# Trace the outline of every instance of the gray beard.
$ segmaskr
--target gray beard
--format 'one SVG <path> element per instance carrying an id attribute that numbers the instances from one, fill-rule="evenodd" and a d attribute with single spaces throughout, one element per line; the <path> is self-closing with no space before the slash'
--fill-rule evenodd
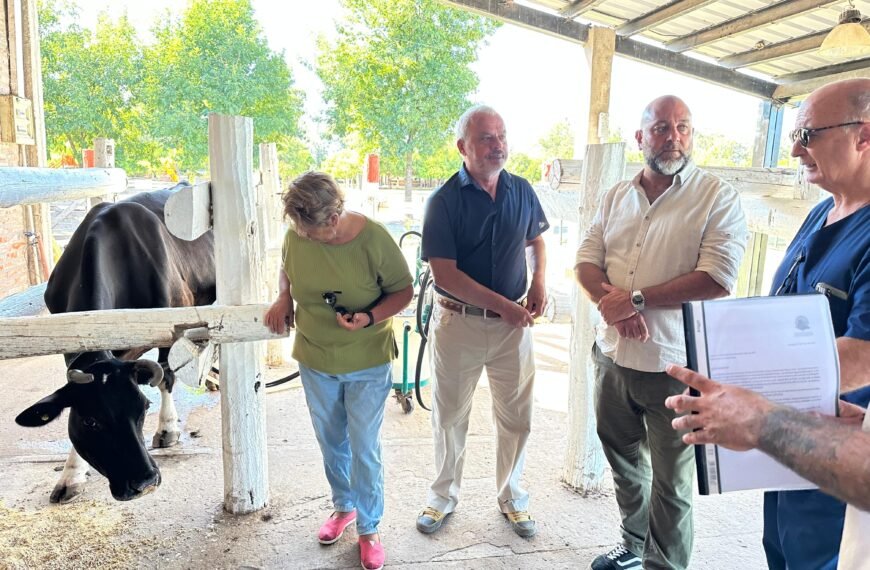
<path id="1" fill-rule="evenodd" d="M 666 176 L 672 176 L 683 170 L 690 160 L 690 156 L 683 154 L 680 158 L 672 160 L 663 160 L 657 157 L 649 157 L 646 161 L 647 165 L 656 173 Z"/>

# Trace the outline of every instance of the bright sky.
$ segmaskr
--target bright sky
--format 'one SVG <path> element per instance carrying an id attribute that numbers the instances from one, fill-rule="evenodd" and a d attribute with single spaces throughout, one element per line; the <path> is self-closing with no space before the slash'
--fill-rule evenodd
<path id="1" fill-rule="evenodd" d="M 505 119 L 513 151 L 534 152 L 537 142 L 558 121 L 568 118 L 582 136 L 586 136 L 585 85 L 588 69 L 582 46 L 511 25 L 504 25 L 493 36 L 474 67 L 480 78 L 480 86 L 475 98 L 498 109 Z M 754 138 L 759 101 L 751 97 L 670 72 L 617 57 L 614 63 L 610 126 L 629 138 L 636 128 L 645 104 L 661 94 L 675 94 L 684 99 L 692 110 L 696 129 L 706 133 L 720 133 L 749 146 Z M 294 71 L 297 86 L 306 92 L 306 122 L 310 133 L 314 128 L 314 120 L 322 110 L 319 79 L 302 63 L 314 61 L 316 35 L 334 33 L 333 21 L 342 15 L 338 0 L 252 0 L 256 15 L 273 50 L 282 51 Z M 78 0 L 82 13 L 82 24 L 93 30 L 98 12 L 108 10 L 113 17 L 125 11 L 144 39 L 149 37 L 149 30 L 156 17 L 167 9 L 176 14 L 186 3 L 176 0 Z"/>

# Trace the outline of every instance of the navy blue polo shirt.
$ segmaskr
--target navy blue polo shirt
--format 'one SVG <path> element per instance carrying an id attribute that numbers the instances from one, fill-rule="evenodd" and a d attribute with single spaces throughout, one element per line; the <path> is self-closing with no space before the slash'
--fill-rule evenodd
<path id="1" fill-rule="evenodd" d="M 504 170 L 500 173 L 494 201 L 471 177 L 463 164 L 459 171 L 431 195 L 427 203 L 422 233 L 422 259 L 441 258 L 456 260 L 458 269 L 483 286 L 511 300 L 520 300 L 527 291 L 527 270 L 525 252 L 527 241 L 533 240 L 550 227 L 538 199 L 529 182 Z M 440 294 L 449 294 L 437 288 Z"/>

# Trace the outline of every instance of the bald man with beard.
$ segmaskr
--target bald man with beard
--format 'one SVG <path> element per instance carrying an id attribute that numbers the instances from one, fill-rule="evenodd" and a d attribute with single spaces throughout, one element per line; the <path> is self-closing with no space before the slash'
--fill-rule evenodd
<path id="1" fill-rule="evenodd" d="M 613 474 L 616 497 L 621 515 L 622 540 L 613 550 L 594 559 L 592 570 L 686 569 L 689 565 L 693 541 L 692 502 L 694 453 L 670 426 L 675 414 L 664 406 L 665 398 L 681 393 L 683 386 L 664 372 L 668 362 L 686 363 L 681 302 L 722 297 L 732 292 L 749 233 L 736 191 L 722 180 L 696 167 L 691 159 L 693 134 L 692 115 L 686 104 L 675 96 L 665 96 L 652 101 L 644 111 L 636 139 L 646 161 L 642 171 L 632 180 L 621 182 L 605 194 L 598 211 L 577 252 L 575 271 L 579 283 L 602 315 L 591 357 L 595 366 L 595 403 L 598 433 Z"/>
<path id="2" fill-rule="evenodd" d="M 812 209 L 787 250 L 783 263 L 774 277 L 772 295 L 823 292 L 828 298 L 840 360 L 841 412 L 838 418 L 818 417 L 773 404 L 753 392 L 719 384 L 677 367 L 668 370 L 676 377 L 701 391 L 701 397 L 679 396 L 668 399 L 667 406 L 681 413 L 698 412 L 672 422 L 678 430 L 699 429 L 684 436 L 685 443 L 712 443 L 738 450 L 758 448 L 823 489 L 765 493 L 763 543 L 770 570 L 854 570 L 870 568 L 870 432 L 870 422 L 864 414 L 870 398 L 870 78 L 834 82 L 815 91 L 801 105 L 792 135 L 792 156 L 799 158 L 807 179 L 832 195 Z"/>

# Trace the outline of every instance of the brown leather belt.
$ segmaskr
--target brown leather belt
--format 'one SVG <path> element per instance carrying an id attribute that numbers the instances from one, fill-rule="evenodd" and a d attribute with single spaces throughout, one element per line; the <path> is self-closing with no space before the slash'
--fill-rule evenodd
<path id="1" fill-rule="evenodd" d="M 481 316 L 485 318 L 493 318 L 497 319 L 501 317 L 500 314 L 490 310 L 458 302 L 439 296 L 437 299 L 438 304 L 444 308 L 464 315 Z"/>

